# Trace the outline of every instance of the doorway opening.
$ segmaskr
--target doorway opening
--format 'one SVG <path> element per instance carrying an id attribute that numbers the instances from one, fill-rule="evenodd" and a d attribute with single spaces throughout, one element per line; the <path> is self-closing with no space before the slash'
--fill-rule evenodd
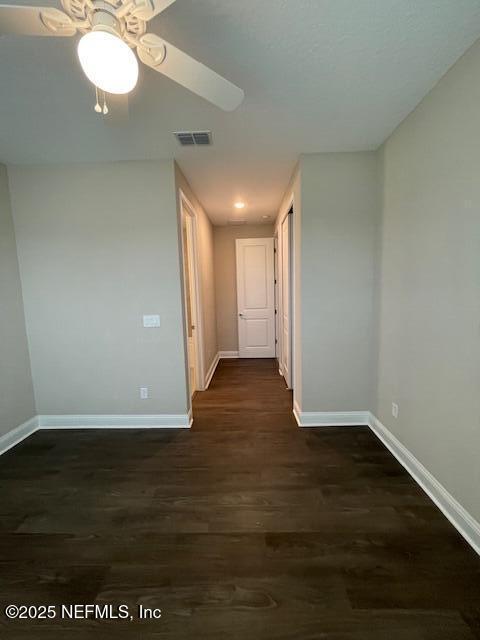
<path id="1" fill-rule="evenodd" d="M 252 380 L 263 381 L 258 390 L 271 384 L 279 390 L 289 390 L 284 397 L 287 404 L 293 409 L 292 391 L 294 387 L 294 276 L 294 214 L 293 197 L 286 204 L 274 224 L 228 225 L 213 225 L 210 230 L 201 210 L 196 213 L 186 197 L 182 198 L 182 235 L 184 283 L 185 348 L 190 392 L 209 390 L 207 395 L 197 394 L 192 405 L 193 414 L 204 403 L 216 400 L 234 406 L 238 395 L 245 407 L 255 408 L 256 394 L 250 391 L 256 387 Z M 196 269 L 196 221 L 198 225 L 198 270 L 202 278 L 199 284 Z M 202 341 L 201 320 L 203 318 L 206 343 Z M 202 422 L 201 412 L 196 416 L 197 426 Z M 200 302 L 207 305 L 200 314 Z M 205 297 L 201 302 L 197 291 Z"/>
<path id="2" fill-rule="evenodd" d="M 200 285 L 198 263 L 197 230 L 197 220 L 194 207 L 180 190 L 181 210 L 181 225 L 184 307 L 187 364 L 188 370 L 188 382 L 190 398 L 194 395 L 196 391 L 204 389 L 203 368 L 203 348 L 201 312 Z"/>

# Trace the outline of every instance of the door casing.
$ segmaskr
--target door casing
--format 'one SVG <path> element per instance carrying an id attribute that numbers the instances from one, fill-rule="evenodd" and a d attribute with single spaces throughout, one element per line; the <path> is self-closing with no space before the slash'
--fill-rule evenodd
<path id="1" fill-rule="evenodd" d="M 295 257 L 295 207 L 293 193 L 280 215 L 276 229 L 277 236 L 278 254 L 277 258 L 278 264 L 277 278 L 278 282 L 277 287 L 278 292 L 277 305 L 278 326 L 277 341 L 277 354 L 280 373 L 285 379 L 287 386 L 291 389 L 295 388 L 295 279 L 294 273 Z M 284 269 L 284 257 L 282 233 L 285 229 L 285 224 L 288 224 L 288 268 Z M 284 278 L 287 274 L 289 283 L 285 287 Z M 284 329 L 284 324 L 288 320 L 288 331 Z M 287 367 L 284 366 L 285 353 L 287 356 Z M 287 335 L 287 344 L 284 343 Z"/>
<path id="2" fill-rule="evenodd" d="M 182 266 L 184 301 L 185 352 L 188 389 L 191 398 L 196 390 L 204 390 L 205 386 L 204 373 L 203 333 L 201 289 L 200 285 L 198 251 L 197 217 L 194 207 L 185 195 L 182 190 L 178 190 L 181 206 L 181 230 Z M 188 293 L 190 297 L 191 318 L 193 326 L 192 335 L 194 341 L 193 350 L 189 343 L 188 310 L 188 302 L 187 297 Z M 195 371 L 195 388 L 192 388 L 190 370 L 192 363 Z M 187 276 L 184 265 L 188 263 L 190 276 L 188 280 L 191 289 L 187 293 Z M 184 228 L 186 228 L 187 242 L 184 237 Z M 195 362 L 191 362 L 192 353 Z"/>

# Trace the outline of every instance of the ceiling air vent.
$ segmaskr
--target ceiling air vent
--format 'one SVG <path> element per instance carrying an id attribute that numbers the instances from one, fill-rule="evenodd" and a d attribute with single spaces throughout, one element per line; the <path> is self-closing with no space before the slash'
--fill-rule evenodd
<path id="1" fill-rule="evenodd" d="M 212 136 L 211 131 L 201 131 L 191 132 L 184 131 L 180 132 L 174 132 L 174 136 L 176 137 L 178 141 L 181 146 L 208 146 L 212 144 Z"/>
<path id="2" fill-rule="evenodd" d="M 237 226 L 246 224 L 246 219 L 229 219 L 228 221 L 228 225 Z"/>
<path id="3" fill-rule="evenodd" d="M 211 132 L 207 131 L 203 132 L 194 132 L 193 135 L 195 142 L 196 145 L 202 146 L 207 145 L 211 145 Z"/>

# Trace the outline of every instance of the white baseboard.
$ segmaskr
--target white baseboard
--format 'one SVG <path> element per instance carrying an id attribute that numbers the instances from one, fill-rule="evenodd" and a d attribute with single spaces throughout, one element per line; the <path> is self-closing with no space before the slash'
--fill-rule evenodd
<path id="1" fill-rule="evenodd" d="M 332 412 L 302 412 L 299 408 L 297 403 L 294 403 L 293 412 L 299 426 L 305 428 L 311 427 L 342 426 L 356 426 L 369 425 L 370 413 L 366 411 Z"/>
<path id="2" fill-rule="evenodd" d="M 215 356 L 207 373 L 205 381 L 205 386 L 203 390 L 208 390 L 209 386 L 220 360 L 223 359 L 236 358 L 240 357 L 238 351 L 219 351 Z"/>
<path id="3" fill-rule="evenodd" d="M 209 386 L 214 374 L 219 362 L 220 358 L 220 356 L 218 352 L 215 356 L 207 373 L 205 381 L 205 386 L 204 390 L 207 390 Z"/>
<path id="4" fill-rule="evenodd" d="M 164 414 L 152 415 L 142 415 L 138 414 L 126 415 L 39 415 L 38 420 L 39 428 L 46 429 L 92 428 L 133 429 L 131 428 L 148 429 L 173 428 L 175 429 L 191 427 L 191 414 L 180 414 L 168 415 Z"/>
<path id="5" fill-rule="evenodd" d="M 301 421 L 300 416 L 301 412 L 298 405 L 296 401 L 294 399 L 293 406 L 293 413 L 298 426 L 300 427 L 301 425 Z"/>
<path id="6" fill-rule="evenodd" d="M 237 351 L 219 351 L 218 353 L 219 359 L 239 358 L 239 352 Z"/>
<path id="7" fill-rule="evenodd" d="M 209 369 L 206 376 L 205 383 L 205 388 L 202 390 L 207 390 L 209 386 L 217 367 L 220 360 L 223 359 L 239 358 L 239 351 L 219 351 L 215 356 Z"/>
<path id="8" fill-rule="evenodd" d="M 158 415 L 37 415 L 8 432 L 0 436 L 0 456 L 37 431 L 44 429 L 161 429 L 187 429 L 192 426 L 193 420 L 191 409 L 188 414 Z"/>
<path id="9" fill-rule="evenodd" d="M 480 555 L 480 525 L 431 473 L 424 466 L 371 412 L 301 412 L 298 403 L 294 403 L 293 412 L 299 427 L 347 426 L 364 425 L 369 427 L 437 506 L 451 523 L 476 552 Z"/>
<path id="10" fill-rule="evenodd" d="M 370 412 L 301 412 L 295 402 L 293 411 L 299 427 L 368 425 L 375 434 L 432 500 L 475 551 L 480 555 L 480 525 L 404 445 Z M 4 435 L 0 436 L 0 456 L 39 429 L 91 429 L 100 428 L 123 429 L 141 429 L 190 428 L 192 421 L 191 410 L 189 414 L 157 415 L 45 415 L 35 416 Z"/>
<path id="11" fill-rule="evenodd" d="M 376 417 L 370 413 L 370 428 L 433 501 L 451 523 L 480 556 L 480 525 L 445 488 L 423 465 Z"/>
<path id="12" fill-rule="evenodd" d="M 39 426 L 38 420 L 38 416 L 35 416 L 0 437 L 0 456 L 4 453 L 38 430 Z"/>

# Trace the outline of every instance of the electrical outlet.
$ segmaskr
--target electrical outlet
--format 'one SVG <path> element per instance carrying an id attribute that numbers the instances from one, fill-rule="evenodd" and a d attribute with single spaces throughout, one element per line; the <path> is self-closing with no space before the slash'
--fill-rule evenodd
<path id="1" fill-rule="evenodd" d="M 148 387 L 144 387 L 140 388 L 140 398 L 143 399 L 148 399 L 149 397 L 149 391 Z"/>
<path id="2" fill-rule="evenodd" d="M 399 413 L 399 409 L 398 404 L 392 402 L 392 415 L 396 420 L 398 417 Z"/>

